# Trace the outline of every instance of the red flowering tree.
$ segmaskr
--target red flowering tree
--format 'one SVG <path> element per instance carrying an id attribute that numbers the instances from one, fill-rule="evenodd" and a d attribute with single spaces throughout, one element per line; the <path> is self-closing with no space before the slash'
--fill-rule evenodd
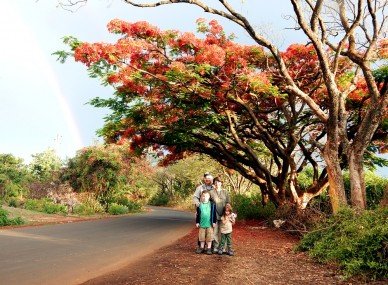
<path id="1" fill-rule="evenodd" d="M 131 0 L 125 0 L 129 5 L 140 7 L 155 7 L 163 5 L 182 3 L 196 6 L 206 12 L 218 15 L 235 23 L 244 29 L 257 44 L 270 52 L 284 81 L 284 88 L 310 107 L 315 118 L 319 119 L 327 131 L 325 145 L 321 151 L 324 158 L 329 179 L 330 186 L 329 190 L 334 212 L 338 211 L 340 206 L 346 204 L 345 190 L 342 174 L 343 156 L 350 169 L 351 191 L 351 197 L 352 205 L 361 209 L 365 209 L 364 155 L 385 115 L 388 102 L 387 77 L 384 82 L 376 82 L 373 75 L 372 66 L 378 56 L 386 57 L 386 25 L 388 16 L 385 8 L 387 4 L 386 0 L 329 1 L 317 0 L 290 0 L 294 12 L 290 18 L 295 20 L 295 29 L 303 31 L 311 43 L 318 58 L 319 67 L 321 71 L 319 76 L 327 92 L 327 106 L 321 106 L 295 81 L 288 67 L 277 46 L 261 33 L 257 31 L 247 17 L 238 12 L 228 0 L 217 0 L 218 6 L 214 6 L 214 1 L 186 0 L 164 0 L 147 3 Z M 342 88 L 337 76 L 341 57 L 347 58 L 351 63 L 355 78 L 361 76 L 365 83 L 369 105 L 363 110 L 353 136 L 348 137 L 347 129 L 350 118 L 346 107 L 349 94 L 356 88 L 358 84 L 348 84 L 348 88 Z M 383 42 L 383 49 L 379 48 L 379 42 Z M 88 2 L 84 0 L 78 2 Z"/>
<path id="2" fill-rule="evenodd" d="M 278 206 L 290 201 L 304 208 L 309 200 L 320 193 L 328 184 L 330 173 L 326 168 L 320 169 L 319 160 L 328 132 L 326 124 L 315 116 L 314 105 L 326 110 L 330 104 L 327 88 L 321 75 L 319 56 L 313 45 L 292 45 L 280 56 L 292 79 L 315 105 L 308 104 L 292 91 L 276 63 L 277 59 L 270 54 L 266 54 L 261 47 L 239 45 L 226 36 L 221 26 L 214 20 L 207 25 L 203 20 L 198 20 L 198 30 L 205 35 L 201 39 L 192 34 L 173 31 L 162 31 L 146 22 L 128 23 L 115 19 L 108 24 L 109 31 L 123 35 L 115 44 L 99 43 L 82 43 L 72 37 L 65 40 L 72 47 L 75 59 L 87 65 L 92 76 L 101 78 L 105 84 L 113 86 L 116 90 L 114 98 L 92 100 L 92 104 L 98 107 L 109 107 L 114 112 L 106 118 L 106 124 L 101 132 L 109 142 L 131 141 L 133 151 L 141 151 L 150 146 L 168 151 L 164 163 L 181 158 L 189 151 L 207 154 L 229 168 L 234 169 L 259 186 L 264 198 L 268 197 Z M 344 56 L 334 60 L 338 70 L 336 80 L 347 87 L 354 78 L 349 76 L 352 66 Z M 299 188 L 297 176 L 306 166 L 314 168 L 311 187 L 304 189 Z M 340 154 L 344 157 L 340 169 L 346 167 L 346 155 Z M 365 110 L 365 99 L 359 106 L 359 110 Z M 60 57 L 68 55 L 59 52 Z M 351 131 L 347 126 L 345 132 Z"/>

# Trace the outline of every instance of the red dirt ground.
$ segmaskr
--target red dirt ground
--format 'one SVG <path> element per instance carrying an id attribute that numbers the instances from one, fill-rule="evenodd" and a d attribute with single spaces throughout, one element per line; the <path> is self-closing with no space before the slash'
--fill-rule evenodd
<path id="1" fill-rule="evenodd" d="M 282 284 L 312 284 L 316 285 L 339 284 L 366 284 L 360 279 L 343 280 L 341 274 L 335 266 L 324 265 L 315 263 L 303 253 L 295 253 L 292 249 L 299 239 L 279 230 L 262 227 L 258 222 L 239 223 L 235 226 L 233 234 L 233 242 L 236 255 L 232 257 L 224 255 L 218 255 L 194 254 L 197 231 L 193 229 L 191 233 L 180 239 L 176 243 L 160 249 L 141 260 L 109 274 L 90 280 L 83 284 L 96 285 L 115 284 L 119 285 L 130 284 L 215 284 L 269 284 L 273 285 Z M 368 284 L 378 285 L 387 284 L 386 281 L 375 281 Z"/>

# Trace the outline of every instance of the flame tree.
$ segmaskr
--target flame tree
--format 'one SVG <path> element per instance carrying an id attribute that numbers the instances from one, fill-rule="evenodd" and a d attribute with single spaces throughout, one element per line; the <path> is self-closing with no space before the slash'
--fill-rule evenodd
<path id="1" fill-rule="evenodd" d="M 182 33 L 170 30 L 162 31 L 146 22 L 129 23 L 119 20 L 112 20 L 108 25 L 108 31 L 122 35 L 115 43 L 83 43 L 71 37 L 65 39 L 74 53 L 62 52 L 57 53 L 62 59 L 69 55 L 88 66 L 91 77 L 99 77 L 103 83 L 115 87 L 115 96 L 108 99 L 94 98 L 91 103 L 98 107 L 108 107 L 113 111 L 101 132 L 108 142 L 118 142 L 131 141 L 133 151 L 141 151 L 150 146 L 168 151 L 164 163 L 181 158 L 188 152 L 204 153 L 214 158 L 223 165 L 237 171 L 260 187 L 264 200 L 267 196 L 278 206 L 290 201 L 304 208 L 311 199 L 325 189 L 331 177 L 329 164 L 322 168 L 321 162 L 322 152 L 326 162 L 325 147 L 329 141 L 330 132 L 327 126 L 327 115 L 325 111 L 330 109 L 330 93 L 323 78 L 320 57 L 313 44 L 305 45 L 292 45 L 285 51 L 278 54 L 288 75 L 300 92 L 289 88 L 288 80 L 278 65 L 279 59 L 258 45 L 248 46 L 238 44 L 225 34 L 221 26 L 214 20 L 208 24 L 202 18 L 198 22 L 198 31 L 205 35 L 201 38 L 191 33 Z M 353 75 L 351 62 L 347 57 L 328 51 L 332 56 L 329 63 L 336 65 L 335 85 L 345 93 L 354 82 L 364 82 L 363 78 L 358 79 Z M 349 136 L 357 133 L 351 128 L 357 125 L 370 104 L 367 89 L 365 93 L 356 94 L 344 108 L 355 117 L 348 118 L 345 130 Z M 313 182 L 308 189 L 301 189 L 296 176 L 307 166 L 313 168 Z M 338 156 L 340 170 L 347 166 L 346 151 Z M 340 200 L 346 196 L 331 196 L 334 210 Z M 299 93 L 306 94 L 307 101 Z M 269 157 L 267 164 L 263 157 Z"/>

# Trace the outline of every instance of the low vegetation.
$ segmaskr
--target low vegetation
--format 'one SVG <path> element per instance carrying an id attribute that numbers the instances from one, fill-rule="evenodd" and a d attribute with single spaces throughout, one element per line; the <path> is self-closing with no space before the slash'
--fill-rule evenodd
<path id="1" fill-rule="evenodd" d="M 20 225 L 21 225 L 25 223 L 23 219 L 19 217 L 14 218 L 10 218 L 8 212 L 2 208 L 0 206 L 0 226 Z"/>
<path id="2" fill-rule="evenodd" d="M 359 213 L 350 209 L 344 209 L 334 216 L 322 221 L 311 231 L 304 236 L 299 244 L 298 249 L 304 251 L 308 251 L 308 254 L 320 262 L 329 262 L 338 264 L 344 271 L 347 276 L 356 275 L 364 275 L 373 279 L 380 278 L 388 278 L 388 208 L 384 207 L 373 210 L 367 210 Z"/>
<path id="3" fill-rule="evenodd" d="M 291 204 L 276 208 L 274 204 L 265 200 L 257 187 L 237 173 L 223 167 L 208 157 L 201 155 L 193 155 L 166 166 L 151 165 L 150 160 L 135 158 L 126 152 L 126 146 L 110 146 L 94 146 L 81 150 L 66 163 L 60 163 L 52 151 L 35 155 L 31 165 L 24 165 L 21 160 L 10 155 L 0 155 L 0 197 L 3 205 L 51 214 L 89 216 L 105 214 L 118 215 L 142 211 L 144 205 L 170 206 L 193 210 L 192 195 L 196 186 L 200 184 L 203 172 L 209 171 L 215 176 L 220 176 L 223 181 L 224 188 L 229 191 L 234 211 L 240 220 L 258 220 L 267 221 L 269 226 L 274 226 L 273 220 L 280 220 L 280 228 L 289 232 L 299 234 L 301 240 L 298 249 L 304 251 L 318 261 L 338 264 L 343 269 L 346 276 L 361 274 L 370 278 L 387 278 L 388 250 L 388 209 L 379 206 L 384 198 L 384 191 L 388 186 L 388 180 L 370 171 L 366 172 L 367 206 L 368 210 L 359 213 L 345 208 L 336 216 L 332 215 L 329 196 L 324 192 L 313 200 L 304 211 L 300 211 Z M 0 207 L 0 226 L 19 225 L 25 222 L 21 217 L 10 218 L 8 212 Z M 312 183 L 312 169 L 306 168 L 298 177 L 302 192 Z M 344 172 L 345 187 L 350 188 L 349 175 Z"/>

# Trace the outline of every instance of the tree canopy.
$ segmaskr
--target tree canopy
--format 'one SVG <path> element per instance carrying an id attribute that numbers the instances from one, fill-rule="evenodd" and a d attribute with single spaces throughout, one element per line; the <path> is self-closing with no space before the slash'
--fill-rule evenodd
<path id="1" fill-rule="evenodd" d="M 362 195 L 362 165 L 366 154 L 373 158 L 372 152 L 377 150 L 381 141 L 383 146 L 386 138 L 386 123 L 380 124 L 386 116 L 387 79 L 376 71 L 373 77 L 370 61 L 386 56 L 386 40 L 368 39 L 370 48 L 358 48 L 354 46 L 353 30 L 348 27 L 344 39 L 337 47 L 325 41 L 326 49 L 321 45 L 325 35 L 323 16 L 319 14 L 322 3 L 317 1 L 310 26 L 305 20 L 297 1 L 292 1 L 301 27 L 313 42 L 304 45 L 293 44 L 283 53 L 260 35 L 255 32 L 244 17 L 235 12 L 226 2 L 222 3 L 230 13 L 228 18 L 245 28 L 258 44 L 251 46 L 237 44 L 223 32 L 222 27 L 214 20 L 207 24 L 202 18 L 198 22 L 198 31 L 205 35 L 200 38 L 191 33 L 182 33 L 175 31 L 162 31 L 146 22 L 128 23 L 118 20 L 111 21 L 108 25 L 109 31 L 123 35 L 116 43 L 82 43 L 72 37 L 66 39 L 74 51 L 75 59 L 86 64 L 92 77 L 98 77 L 115 88 L 115 97 L 108 99 L 95 98 L 92 105 L 110 107 L 113 111 L 101 133 L 111 142 L 118 142 L 129 139 L 132 143 L 133 150 L 141 150 L 149 146 L 169 151 L 165 161 L 179 159 L 188 151 L 208 154 L 227 167 L 235 169 L 244 176 L 260 186 L 262 192 L 279 205 L 288 199 L 300 205 L 304 205 L 330 182 L 331 195 L 334 209 L 345 200 L 344 187 L 340 171 L 349 165 L 357 176 L 353 180 L 352 202 L 363 208 L 365 200 Z M 312 186 L 302 193 L 298 186 L 297 175 L 307 164 L 314 168 L 314 177 Z M 341 20 L 344 7 L 340 5 L 338 15 Z M 325 162 L 325 168 L 320 168 L 322 158 Z M 371 17 L 375 11 L 370 11 L 365 17 Z M 64 52 L 57 52 L 61 57 L 69 54 Z M 270 157 L 265 164 L 264 156 Z"/>

